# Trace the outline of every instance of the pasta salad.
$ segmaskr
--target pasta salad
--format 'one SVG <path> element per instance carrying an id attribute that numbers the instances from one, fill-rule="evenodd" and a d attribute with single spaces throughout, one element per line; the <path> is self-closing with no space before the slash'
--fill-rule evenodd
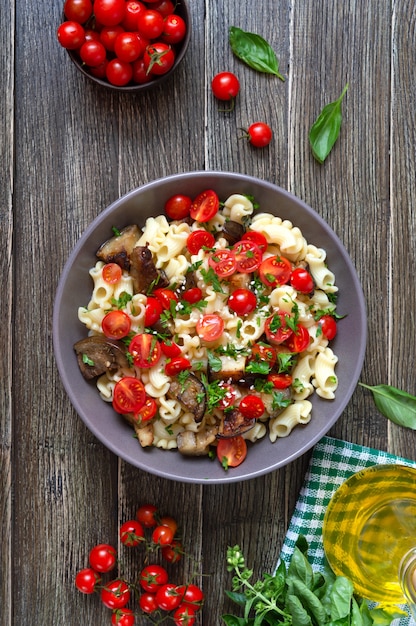
<path id="1" fill-rule="evenodd" d="M 92 296 L 87 306 L 78 308 L 78 317 L 88 330 L 88 336 L 76 343 L 74 347 L 83 377 L 94 381 L 101 397 L 132 426 L 140 446 L 179 450 L 184 456 L 216 455 L 225 468 L 239 465 L 247 455 L 247 444 L 268 436 L 271 442 L 289 435 L 294 427 L 307 425 L 312 415 L 312 393 L 330 401 L 334 398 L 338 383 L 335 369 L 338 358 L 329 345 L 337 331 L 335 276 L 326 265 L 326 251 L 306 241 L 301 231 L 289 221 L 261 211 L 252 198 L 236 193 L 221 202 L 214 190 L 206 190 L 193 199 L 178 194 L 167 201 L 164 214 L 148 218 L 142 228 L 134 224 L 114 233 L 97 251 L 97 261 L 89 272 L 93 283 Z"/>

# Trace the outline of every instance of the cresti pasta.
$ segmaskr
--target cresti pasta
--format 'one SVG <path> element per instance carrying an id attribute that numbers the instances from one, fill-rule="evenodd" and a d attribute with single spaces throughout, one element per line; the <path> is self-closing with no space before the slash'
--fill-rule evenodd
<path id="1" fill-rule="evenodd" d="M 180 350 L 180 355 L 191 364 L 190 372 L 200 380 L 208 394 L 213 388 L 211 364 L 218 357 L 233 359 L 244 369 L 248 363 L 253 364 L 252 347 L 257 344 L 268 345 L 277 353 L 277 361 L 268 368 L 267 362 L 259 369 L 255 366 L 243 385 L 233 376 L 223 381 L 213 380 L 216 390 L 226 383 L 234 387 L 233 406 L 238 406 L 244 396 L 253 395 L 264 399 L 264 413 L 250 422 L 250 428 L 235 433 L 251 443 L 268 435 L 271 442 L 289 435 L 295 426 L 308 424 L 312 415 L 312 404 L 309 399 L 314 393 L 326 400 L 334 399 L 337 386 L 335 367 L 338 359 L 331 348 L 319 322 L 320 311 L 334 314 L 337 289 L 334 276 L 326 264 L 326 252 L 306 241 L 300 229 L 287 220 L 254 209 L 251 199 L 241 194 L 232 194 L 210 221 L 203 224 L 187 219 L 170 222 L 165 215 L 147 218 L 134 245 L 150 249 L 154 266 L 167 277 L 170 289 L 179 295 L 167 313 L 171 337 Z M 206 445 L 197 453 L 208 453 L 221 436 L 224 419 L 232 408 L 211 399 L 201 420 L 196 420 L 194 412 L 176 396 L 169 393 L 173 378 L 166 371 L 166 365 L 171 359 L 163 353 L 153 366 L 140 368 L 130 361 L 128 375 L 136 377 L 142 382 L 146 395 L 156 401 L 157 413 L 149 420 L 143 421 L 129 417 L 140 443 L 166 449 L 180 448 L 181 437 L 188 432 L 206 436 Z M 235 276 L 213 280 L 212 259 L 220 250 L 233 248 L 224 236 L 224 225 L 232 221 L 263 236 L 267 242 L 262 254 L 262 261 L 274 257 L 289 260 L 291 268 L 306 267 L 313 279 L 314 287 L 311 293 L 301 293 L 288 281 L 283 284 L 267 285 L 261 282 L 258 271 L 253 271 L 243 278 L 247 287 L 256 294 L 256 308 L 241 316 L 229 307 L 229 298 L 235 287 Z M 120 301 L 124 301 L 123 309 L 131 323 L 129 334 L 123 339 L 128 353 L 131 336 L 153 333 L 154 341 L 163 341 L 159 325 L 157 332 L 145 326 L 145 311 L 150 293 L 135 293 L 133 279 L 128 270 L 123 268 L 121 278 L 113 285 L 103 279 L 104 261 L 97 261 L 90 271 L 93 287 L 90 303 L 78 310 L 79 320 L 87 327 L 89 336 L 103 336 L 102 323 L 108 312 L 120 307 Z M 291 320 L 295 329 L 301 326 L 307 331 L 307 346 L 299 353 L 292 353 L 285 341 L 272 344 L 265 333 L 266 323 L 277 313 Z M 96 378 L 97 391 L 105 402 L 112 402 L 116 384 L 126 376 L 126 370 L 106 371 Z M 223 330 L 219 338 L 208 343 L 197 331 L 198 320 L 210 314 L 222 317 Z M 203 228 L 215 235 L 213 248 L 201 248 L 195 255 L 188 252 L 187 243 L 190 233 Z M 182 293 L 190 270 L 202 295 L 197 305 L 183 305 Z M 270 372 L 286 371 L 292 384 L 283 392 L 268 382 Z"/>

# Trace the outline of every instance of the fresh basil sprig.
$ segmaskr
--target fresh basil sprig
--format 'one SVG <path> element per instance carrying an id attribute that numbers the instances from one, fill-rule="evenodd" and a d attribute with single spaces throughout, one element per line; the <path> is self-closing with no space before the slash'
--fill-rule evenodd
<path id="1" fill-rule="evenodd" d="M 330 153 L 339 135 L 342 121 L 341 104 L 345 94 L 348 88 L 348 84 L 346 84 L 339 98 L 335 101 L 325 106 L 311 128 L 309 134 L 309 139 L 314 157 L 322 164 Z"/>
<path id="2" fill-rule="evenodd" d="M 229 30 L 229 40 L 232 51 L 237 57 L 253 69 L 259 72 L 273 74 L 277 76 L 280 80 L 284 81 L 285 79 L 279 71 L 279 64 L 275 53 L 271 46 L 264 38 L 257 34 L 244 31 L 237 27 L 231 26 Z"/>
<path id="3" fill-rule="evenodd" d="M 362 383 L 358 383 L 363 387 L 369 389 L 372 393 L 377 408 L 384 416 L 393 422 L 401 426 L 416 430 L 416 397 L 393 386 L 382 384 L 374 386 L 370 386 Z"/>

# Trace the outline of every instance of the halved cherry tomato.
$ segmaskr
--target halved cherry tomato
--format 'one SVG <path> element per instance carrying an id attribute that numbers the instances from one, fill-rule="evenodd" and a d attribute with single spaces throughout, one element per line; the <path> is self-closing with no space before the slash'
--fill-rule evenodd
<path id="1" fill-rule="evenodd" d="M 176 357 L 181 355 L 181 348 L 173 341 L 163 341 L 161 344 L 161 348 L 164 355 L 170 358 Z"/>
<path id="2" fill-rule="evenodd" d="M 324 335 L 328 340 L 332 340 L 336 336 L 337 332 L 337 323 L 334 317 L 328 314 L 327 313 L 320 318 L 318 323 L 321 328 Z"/>
<path id="3" fill-rule="evenodd" d="M 117 340 L 125 337 L 129 334 L 131 327 L 131 320 L 128 314 L 120 310 L 114 310 L 106 314 L 102 320 L 101 324 L 103 333 L 107 338 Z"/>
<path id="4" fill-rule="evenodd" d="M 289 260 L 280 256 L 274 256 L 266 259 L 262 262 L 259 268 L 259 276 L 261 281 L 267 286 L 273 288 L 285 284 L 289 281 L 292 271 L 292 267 Z"/>
<path id="5" fill-rule="evenodd" d="M 276 351 L 273 346 L 267 344 L 262 342 L 252 344 L 251 351 L 250 360 L 259 361 L 265 361 L 272 368 L 277 359 L 277 355 Z"/>
<path id="6" fill-rule="evenodd" d="M 266 237 L 261 233 L 257 231 L 248 231 L 242 236 L 242 240 L 247 240 L 251 241 L 257 245 L 263 253 L 267 250 L 268 244 Z"/>
<path id="7" fill-rule="evenodd" d="M 178 302 L 179 299 L 176 293 L 172 290 L 168 288 L 158 288 L 153 291 L 154 296 L 161 302 L 162 306 L 165 310 L 169 310 L 171 306 L 171 302 Z"/>
<path id="8" fill-rule="evenodd" d="M 275 345 L 281 344 L 289 338 L 293 334 L 293 330 L 288 325 L 288 321 L 292 318 L 289 314 L 283 311 L 278 311 L 266 319 L 264 330 L 268 341 Z"/>
<path id="9" fill-rule="evenodd" d="M 138 379 L 134 377 L 124 377 L 116 383 L 113 393 L 113 407 L 116 412 L 121 414 L 136 413 L 144 405 L 146 398 L 146 392 L 143 383 Z"/>
<path id="10" fill-rule="evenodd" d="M 198 335 L 203 341 L 210 342 L 215 341 L 222 336 L 224 329 L 224 321 L 219 315 L 215 314 L 206 314 L 199 319 L 196 325 L 196 331 Z"/>
<path id="11" fill-rule="evenodd" d="M 144 404 L 138 411 L 134 413 L 134 420 L 138 422 L 139 424 L 150 420 L 156 415 L 157 411 L 157 404 L 154 398 L 147 396 Z"/>
<path id="12" fill-rule="evenodd" d="M 248 289 L 240 288 L 232 292 L 228 299 L 227 303 L 229 308 L 240 316 L 247 315 L 253 311 L 254 311 L 257 305 L 257 300 L 256 296 L 252 291 Z"/>
<path id="13" fill-rule="evenodd" d="M 159 320 L 161 315 L 163 311 L 163 307 L 161 301 L 157 298 L 148 296 L 146 305 L 145 310 L 145 326 L 151 326 Z"/>
<path id="14" fill-rule="evenodd" d="M 226 278 L 232 275 L 237 270 L 237 265 L 235 255 L 233 251 L 228 249 L 220 249 L 213 251 L 208 261 L 210 266 L 220 278 Z"/>
<path id="15" fill-rule="evenodd" d="M 196 254 L 203 248 L 212 248 L 215 243 L 215 239 L 213 234 L 203 229 L 199 229 L 190 233 L 187 240 L 187 248 L 190 254 Z"/>
<path id="16" fill-rule="evenodd" d="M 301 293 L 308 294 L 312 292 L 314 288 L 314 282 L 312 277 L 310 273 L 304 268 L 298 267 L 292 271 L 290 278 L 290 283 L 297 291 Z"/>
<path id="17" fill-rule="evenodd" d="M 237 267 L 237 271 L 243 273 L 251 273 L 257 270 L 262 262 L 262 251 L 256 244 L 248 239 L 235 243 L 232 249 L 235 255 Z"/>
<path id="18" fill-rule="evenodd" d="M 175 220 L 180 220 L 185 218 L 189 216 L 192 203 L 192 199 L 188 196 L 181 194 L 177 194 L 172 196 L 166 201 L 164 209 L 166 214 L 170 219 Z"/>
<path id="19" fill-rule="evenodd" d="M 109 284 L 115 284 L 121 279 L 122 275 L 122 270 L 120 266 L 116 263 L 108 263 L 102 267 L 102 276 L 104 281 Z"/>
<path id="20" fill-rule="evenodd" d="M 298 325 L 296 329 L 288 339 L 287 338 L 286 344 L 292 353 L 300 353 L 307 349 L 310 343 L 311 338 L 307 329 L 303 325 Z"/>
<path id="21" fill-rule="evenodd" d="M 192 368 L 192 364 L 186 357 L 182 357 L 178 356 L 171 359 L 170 361 L 166 363 L 164 370 L 167 376 L 175 376 L 182 371 L 187 370 Z"/>
<path id="22" fill-rule="evenodd" d="M 190 304 L 194 304 L 198 302 L 202 299 L 203 295 L 203 293 L 201 289 L 197 287 L 193 287 L 185 291 L 182 295 L 182 299 L 189 303 Z"/>
<path id="23" fill-rule="evenodd" d="M 217 193 L 213 190 L 206 190 L 201 193 L 193 200 L 190 212 L 191 219 L 201 223 L 207 222 L 215 216 L 219 208 L 219 199 Z"/>
<path id="24" fill-rule="evenodd" d="M 219 401 L 217 406 L 220 410 L 224 410 L 230 407 L 234 404 L 237 397 L 237 392 L 235 388 L 229 383 L 220 380 L 219 385 L 224 391 L 224 395 Z"/>
<path id="25" fill-rule="evenodd" d="M 160 360 L 162 351 L 161 348 L 160 343 L 155 336 L 148 333 L 141 333 L 134 336 L 129 345 L 128 352 L 132 355 L 135 366 L 141 368 L 150 368 L 155 365 Z"/>
<path id="26" fill-rule="evenodd" d="M 277 373 L 272 373 L 267 376 L 267 381 L 272 383 L 275 389 L 286 389 L 291 385 L 293 380 L 291 374 Z"/>
<path id="27" fill-rule="evenodd" d="M 251 419 L 256 419 L 260 418 L 263 414 L 265 410 L 265 406 L 261 398 L 253 394 L 248 394 L 242 398 L 239 404 L 239 409 L 244 416 Z"/>
<path id="28" fill-rule="evenodd" d="M 221 464 L 226 468 L 239 466 L 245 459 L 247 455 L 247 445 L 245 439 L 241 436 L 237 436 L 235 437 L 219 439 L 216 452 L 217 453 L 217 457 Z"/>

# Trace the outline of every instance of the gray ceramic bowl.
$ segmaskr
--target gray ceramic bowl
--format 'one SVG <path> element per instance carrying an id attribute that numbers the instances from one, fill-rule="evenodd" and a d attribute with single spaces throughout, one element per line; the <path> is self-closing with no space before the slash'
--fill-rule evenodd
<path id="1" fill-rule="evenodd" d="M 236 482 L 266 474 L 289 463 L 310 449 L 336 422 L 353 394 L 362 368 L 366 344 L 366 308 L 361 287 L 351 260 L 339 239 L 319 215 L 302 201 L 275 185 L 241 174 L 203 171 L 174 175 L 146 184 L 117 200 L 102 212 L 86 230 L 68 259 L 59 282 L 54 309 L 53 336 L 56 360 L 64 386 L 76 411 L 95 436 L 114 453 L 132 465 L 156 475 L 179 481 L 204 484 Z M 134 437 L 132 428 L 116 415 L 111 406 L 101 400 L 94 384 L 88 384 L 81 375 L 73 348 L 74 343 L 86 335 L 85 327 L 78 321 L 77 309 L 89 301 L 93 285 L 87 271 L 96 263 L 95 253 L 100 245 L 108 238 L 113 226 L 120 228 L 131 223 L 143 224 L 148 216 L 161 214 L 166 199 L 177 193 L 185 193 L 193 197 L 207 188 L 214 188 L 223 200 L 234 192 L 254 196 L 263 211 L 274 213 L 298 226 L 308 241 L 327 250 L 327 263 L 335 275 L 339 290 L 338 311 L 347 315 L 339 325 L 338 333 L 332 344 L 339 359 L 336 370 L 339 382 L 335 401 L 322 400 L 315 393 L 312 397 L 313 417 L 308 426 L 295 428 L 288 438 L 279 439 L 272 445 L 267 436 L 250 447 L 246 460 L 238 467 L 224 471 L 220 464 L 205 457 L 188 458 L 175 451 L 163 451 L 155 448 L 143 449 Z"/>
<path id="2" fill-rule="evenodd" d="M 186 34 L 183 40 L 179 43 L 173 46 L 175 50 L 176 56 L 174 64 L 170 70 L 165 74 L 156 77 L 150 81 L 144 84 L 130 83 L 124 86 L 118 86 L 111 84 L 108 80 L 95 77 L 82 62 L 77 51 L 67 50 L 69 57 L 80 72 L 89 79 L 100 86 L 125 93 L 136 93 L 149 90 L 165 82 L 175 71 L 183 59 L 188 48 L 191 36 L 191 14 L 186 0 L 180 0 L 175 11 L 176 14 L 183 18 L 186 24 L 187 28 Z M 67 19 L 63 16 L 63 20 Z"/>

